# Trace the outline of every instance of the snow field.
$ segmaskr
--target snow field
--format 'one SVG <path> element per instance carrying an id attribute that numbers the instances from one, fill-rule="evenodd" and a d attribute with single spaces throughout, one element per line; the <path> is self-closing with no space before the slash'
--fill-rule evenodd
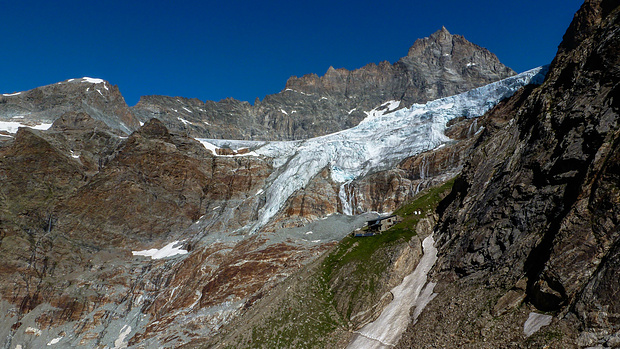
<path id="1" fill-rule="evenodd" d="M 39 130 L 45 130 L 49 129 L 52 125 L 51 123 L 43 123 L 36 125 L 32 126 L 21 123 L 23 122 L 13 121 L 0 121 L 0 131 L 5 131 L 12 134 L 16 133 L 19 127 L 28 127 Z M 12 117 L 15 119 L 22 119 L 19 117 Z"/>
<path id="2" fill-rule="evenodd" d="M 434 240 L 432 234 L 423 240 L 423 255 L 416 268 L 412 273 L 404 278 L 401 284 L 392 289 L 393 300 L 384 309 L 377 319 L 361 328 L 346 349 L 362 348 L 371 349 L 389 348 L 395 346 L 411 320 L 410 309 L 414 308 L 414 321 L 424 308 L 434 297 L 433 289 L 436 284 L 427 282 L 427 276 L 437 259 L 437 250 L 434 245 Z"/>

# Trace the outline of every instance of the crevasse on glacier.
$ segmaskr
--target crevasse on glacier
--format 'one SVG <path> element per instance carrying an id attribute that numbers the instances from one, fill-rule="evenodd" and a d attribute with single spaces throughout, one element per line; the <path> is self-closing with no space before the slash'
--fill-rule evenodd
<path id="1" fill-rule="evenodd" d="M 305 187 L 313 177 L 326 167 L 330 167 L 332 179 L 344 186 L 352 180 L 373 172 L 384 170 L 392 167 L 406 158 L 433 149 L 450 140 L 444 133 L 447 121 L 462 116 L 471 118 L 480 116 L 502 100 L 512 95 L 520 88 L 529 84 L 540 84 L 544 79 L 547 67 L 539 67 L 506 79 L 460 94 L 432 101 L 425 104 L 415 104 L 409 108 L 385 113 L 372 113 L 356 127 L 331 134 L 306 140 L 283 142 L 258 142 L 200 139 L 200 141 L 220 146 L 227 145 L 233 148 L 250 146 L 257 155 L 272 158 L 277 171 L 272 175 L 264 192 L 266 202 L 260 210 L 259 220 L 250 227 L 251 232 L 255 232 L 267 223 L 282 207 L 288 198 L 297 190 Z M 342 186 L 340 193 L 344 214 L 351 214 L 352 208 L 348 198 L 346 188 Z"/>

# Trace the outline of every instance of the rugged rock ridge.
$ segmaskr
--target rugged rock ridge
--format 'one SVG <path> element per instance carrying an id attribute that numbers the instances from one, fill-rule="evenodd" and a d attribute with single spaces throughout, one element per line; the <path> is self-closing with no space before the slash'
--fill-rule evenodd
<path id="1" fill-rule="evenodd" d="M 154 245 L 162 245 L 165 239 L 191 225 L 211 204 L 239 205 L 253 185 L 262 186 L 270 166 L 260 159 L 216 157 L 195 140 L 169 134 L 160 122 L 153 120 L 126 139 L 106 130 L 106 126 L 84 114 L 66 114 L 55 122 L 48 132 L 21 128 L 10 143 L 0 149 L 0 174 L 2 178 L 0 212 L 0 249 L 4 257 L 0 265 L 2 302 L 3 336 L 3 346 L 12 342 L 45 346 L 45 338 L 58 337 L 55 332 L 30 338 L 24 329 L 45 326 L 63 333 L 72 333 L 72 345 L 96 346 L 95 342 L 113 343 L 99 336 L 121 316 L 129 316 L 131 310 L 108 313 L 103 309 L 111 304 L 128 304 L 131 309 L 153 298 L 145 290 L 160 290 L 164 268 L 154 270 L 150 278 L 140 274 L 150 269 L 139 262 L 133 266 L 131 251 Z M 251 215 L 253 210 L 244 208 L 244 214 Z M 238 220 L 248 219 L 241 214 Z M 148 284 L 140 286 L 140 280 Z"/>
<path id="2" fill-rule="evenodd" d="M 408 55 L 400 59 L 398 63 L 402 64 L 406 67 L 411 85 L 402 97 L 406 104 L 417 103 L 423 100 L 431 100 L 459 93 L 485 84 L 489 81 L 499 80 L 512 74 L 512 70 L 501 64 L 495 55 L 487 50 L 469 42 L 463 36 L 450 34 L 444 26 L 442 29 L 427 38 L 417 40 L 409 50 Z"/>
<path id="3" fill-rule="evenodd" d="M 178 97 L 144 96 L 132 109 L 127 106 L 117 87 L 103 80 L 90 78 L 72 79 L 23 92 L 0 95 L 0 121 L 20 122 L 25 125 L 50 124 L 66 112 L 84 112 L 115 130 L 129 134 L 151 118 L 158 118 L 173 132 L 194 137 L 257 140 L 287 140 L 311 138 L 353 127 L 375 110 L 392 109 L 407 106 L 463 92 L 512 75 L 514 71 L 500 63 L 495 55 L 457 35 L 453 35 L 444 28 L 427 38 L 417 40 L 409 50 L 409 54 L 393 64 L 386 61 L 376 64 L 372 63 L 353 71 L 330 67 L 323 77 L 313 74 L 290 78 L 280 93 L 266 96 L 263 102 L 257 99 L 253 105 L 230 98 L 217 102 Z"/>
<path id="4" fill-rule="evenodd" d="M 512 75 L 514 71 L 500 63 L 496 56 L 485 49 L 471 43 L 461 36 L 451 34 L 443 28 L 427 38 L 417 40 L 410 49 L 408 55 L 394 64 L 385 61 L 378 64 L 371 63 L 357 70 L 337 69 L 330 67 L 323 77 L 312 74 L 290 78 L 280 93 L 266 96 L 263 101 L 256 100 L 254 105 L 229 98 L 218 102 L 160 96 L 144 96 L 132 110 L 143 122 L 156 116 L 171 130 L 188 134 L 195 137 L 258 140 L 289 140 L 316 137 L 355 126 L 374 109 L 389 101 L 401 102 L 402 107 L 460 93 Z"/>

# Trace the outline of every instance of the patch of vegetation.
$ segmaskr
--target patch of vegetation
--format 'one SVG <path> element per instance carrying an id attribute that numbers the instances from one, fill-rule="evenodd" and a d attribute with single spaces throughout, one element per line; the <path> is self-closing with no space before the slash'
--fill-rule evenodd
<path id="1" fill-rule="evenodd" d="M 559 347 L 552 344 L 557 345 L 561 343 L 565 336 L 565 334 L 560 330 L 556 328 L 548 329 L 543 328 L 526 339 L 525 342 L 526 346 L 530 348 L 543 347 Z"/>

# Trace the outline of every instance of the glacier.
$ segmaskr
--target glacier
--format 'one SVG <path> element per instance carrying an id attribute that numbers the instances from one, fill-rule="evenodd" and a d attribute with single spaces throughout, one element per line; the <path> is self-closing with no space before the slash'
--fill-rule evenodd
<path id="1" fill-rule="evenodd" d="M 358 126 L 323 136 L 304 140 L 290 141 L 244 141 L 209 139 L 198 139 L 201 143 L 221 147 L 226 146 L 231 148 L 250 147 L 253 156 L 262 156 L 270 158 L 276 171 L 270 176 L 264 189 L 265 203 L 259 211 L 259 219 L 248 226 L 251 233 L 255 233 L 275 216 L 294 192 L 303 188 L 324 168 L 330 168 L 332 180 L 341 184 L 340 197 L 345 214 L 352 214 L 351 204 L 347 202 L 346 185 L 355 179 L 371 173 L 391 168 L 404 159 L 441 146 L 450 141 L 444 133 L 448 121 L 458 117 L 474 118 L 482 115 L 502 100 L 509 97 L 522 87 L 529 84 L 542 84 L 547 71 L 547 66 L 536 68 L 464 93 L 393 111 L 397 104 L 391 101 L 386 111 L 373 110 Z"/>

